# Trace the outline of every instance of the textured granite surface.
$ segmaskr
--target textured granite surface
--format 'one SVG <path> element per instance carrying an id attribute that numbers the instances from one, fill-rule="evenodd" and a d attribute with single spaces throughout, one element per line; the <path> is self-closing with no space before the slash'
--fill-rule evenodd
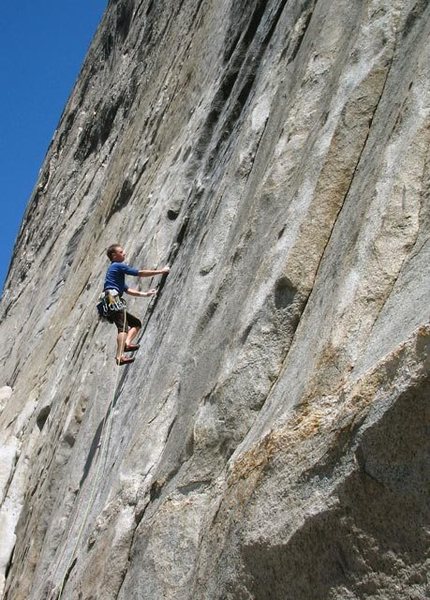
<path id="1" fill-rule="evenodd" d="M 111 0 L 55 133 L 19 233 L 0 308 L 0 538 L 0 587 L 4 600 L 160 600 L 422 600 L 430 596 L 428 576 L 430 527 L 429 276 L 430 5 L 424 0 L 177 0 Z M 157 300 L 131 299 L 128 307 L 145 322 L 141 348 L 133 365 L 120 369 L 115 366 L 115 328 L 96 319 L 95 305 L 108 263 L 104 249 L 114 241 L 123 244 L 133 265 L 152 268 L 171 263 L 170 276 L 140 281 L 141 289 L 160 284 Z"/>

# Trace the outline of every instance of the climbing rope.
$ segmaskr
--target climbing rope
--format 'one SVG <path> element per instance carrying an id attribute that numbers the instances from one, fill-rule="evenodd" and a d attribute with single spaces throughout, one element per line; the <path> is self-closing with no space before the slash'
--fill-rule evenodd
<path id="1" fill-rule="evenodd" d="M 107 416 L 104 420 L 98 447 L 99 451 L 97 457 L 97 469 L 93 481 L 91 492 L 78 534 L 70 557 L 67 563 L 56 600 L 61 600 L 65 584 L 68 577 L 74 566 L 75 554 L 82 537 L 95 496 L 101 470 L 103 462 L 102 458 L 105 450 L 105 445 L 109 442 L 112 426 L 113 405 L 116 397 L 120 374 L 120 364 L 118 364 L 113 389 L 113 396 L 108 406 Z M 123 309 L 123 328 L 121 333 L 124 334 L 126 327 L 126 306 Z M 121 357 L 123 353 L 125 345 L 125 338 L 122 334 L 119 357 Z M 164 274 L 157 289 L 164 286 L 166 275 Z M 151 308 L 151 303 L 149 303 L 144 315 L 145 320 L 148 311 L 152 312 Z M 65 552 L 65 544 L 61 555 L 57 563 L 59 565 Z M 150 281 L 150 288 L 154 278 L 153 276 Z M 151 315 L 150 314 L 145 324 L 147 325 Z M 151 301 L 157 298 L 156 294 Z M 72 525 L 73 526 L 76 520 L 76 516 Z M 142 332 L 141 337 L 142 337 L 144 329 Z"/>
<path id="2" fill-rule="evenodd" d="M 64 358 L 64 364 L 67 364 L 70 356 L 77 346 L 72 343 L 68 343 L 69 348 Z M 60 555 L 60 559 L 56 563 L 57 566 L 54 570 L 53 576 L 54 580 L 58 569 L 58 565 L 59 565 L 64 555 L 65 549 L 66 544 L 64 544 L 63 549 Z M 93 293 L 89 303 L 91 306 L 95 303 L 97 296 L 99 292 L 96 289 Z M 51 412 L 51 418 L 55 421 L 57 417 L 57 413 L 60 407 L 58 404 L 57 410 Z M 78 375 L 76 375 L 71 385 L 73 388 Z M 76 519 L 76 512 L 72 523 L 72 527 L 74 526 Z M 39 592 L 42 584 L 38 585 L 38 592 Z M 50 593 L 50 598 L 52 597 Z"/>
<path id="3" fill-rule="evenodd" d="M 108 411 L 103 423 L 98 449 L 97 462 L 97 468 L 93 482 L 91 492 L 78 534 L 60 584 L 59 593 L 55 600 L 61 600 L 65 584 L 74 566 L 75 554 L 81 539 L 94 500 L 103 462 L 102 457 L 104 453 L 106 443 L 108 443 L 111 436 L 113 407 L 116 396 L 120 373 L 120 365 L 118 362 L 118 367 L 113 388 L 113 396 L 108 406 Z M 163 289 L 167 278 L 167 274 L 163 274 L 157 288 L 157 293 L 153 297 L 148 305 L 143 318 L 144 324 L 142 328 L 140 339 L 145 331 L 159 298 L 160 293 Z M 167 262 L 169 266 L 174 262 L 186 230 L 188 225 L 188 217 L 186 217 L 181 227 L 178 235 L 170 250 Z M 123 353 L 125 345 L 125 337 L 122 335 L 119 357 L 121 357 Z M 124 314 L 122 334 L 124 334 L 126 326 L 126 307 L 123 307 Z M 57 562 L 57 569 L 60 564 L 65 552 L 66 542 Z M 154 277 L 150 280 L 149 288 L 151 288 Z M 76 520 L 77 511 L 75 517 L 72 523 L 72 528 Z M 57 588 L 54 588 L 53 593 L 55 594 Z"/>
<path id="4" fill-rule="evenodd" d="M 105 443 L 109 440 L 111 432 L 111 426 L 113 410 L 113 404 L 115 400 L 120 372 L 120 366 L 119 362 L 116 372 L 115 381 L 113 388 L 113 396 L 108 406 L 107 414 L 103 422 L 103 426 L 100 435 L 100 440 L 98 445 L 97 468 L 93 481 L 90 497 L 87 503 L 87 507 L 83 517 L 73 549 L 62 578 L 59 593 L 56 600 L 61 599 L 65 584 L 69 574 L 72 569 L 76 551 L 82 536 L 94 500 L 102 464 L 103 464 L 102 457 L 104 453 Z M 126 309 L 124 306 L 123 311 L 123 328 L 119 356 L 121 357 L 123 353 L 125 345 L 125 338 L 124 336 L 127 322 L 126 317 Z M 64 553 L 64 548 L 63 551 L 57 564 L 61 562 L 62 557 Z"/>

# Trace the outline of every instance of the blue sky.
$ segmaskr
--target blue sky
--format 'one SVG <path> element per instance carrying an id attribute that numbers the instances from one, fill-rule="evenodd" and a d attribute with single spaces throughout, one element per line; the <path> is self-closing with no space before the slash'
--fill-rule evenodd
<path id="1" fill-rule="evenodd" d="M 13 0 L 3 3 L 0 13 L 0 76 L 1 80 L 0 113 L 0 290 L 1 292 L 12 255 L 14 244 L 24 212 L 52 137 L 64 107 L 71 92 L 90 43 L 107 5 L 107 0 Z"/>

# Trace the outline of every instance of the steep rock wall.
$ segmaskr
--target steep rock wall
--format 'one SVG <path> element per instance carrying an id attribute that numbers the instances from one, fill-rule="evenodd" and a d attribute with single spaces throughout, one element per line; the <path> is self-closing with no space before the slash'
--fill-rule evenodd
<path id="1" fill-rule="evenodd" d="M 52 142 L 18 237 L 1 305 L 1 527 L 0 563 L 5 599 L 77 598 L 82 599 L 289 599 L 424 598 L 430 594 L 427 580 L 429 536 L 428 467 L 429 223 L 429 53 L 430 6 L 420 0 L 331 1 L 327 0 L 179 1 L 111 0 Z M 115 331 L 95 318 L 94 306 L 107 264 L 104 249 L 115 240 L 126 246 L 130 263 L 151 267 L 171 262 L 172 272 L 162 284 L 157 301 L 131 300 L 130 309 L 144 317 L 142 346 L 135 364 L 118 371 L 113 360 Z"/>

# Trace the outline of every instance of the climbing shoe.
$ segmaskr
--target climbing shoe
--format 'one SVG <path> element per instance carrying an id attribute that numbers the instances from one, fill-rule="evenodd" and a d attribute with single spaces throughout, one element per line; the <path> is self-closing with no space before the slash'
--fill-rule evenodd
<path id="1" fill-rule="evenodd" d="M 119 359 L 115 359 L 118 366 L 120 366 L 128 364 L 134 362 L 134 357 L 124 357 L 124 356 Z"/>
<path id="2" fill-rule="evenodd" d="M 125 345 L 124 350 L 126 352 L 133 352 L 138 350 L 140 346 L 139 344 L 127 344 L 129 345 Z"/>

